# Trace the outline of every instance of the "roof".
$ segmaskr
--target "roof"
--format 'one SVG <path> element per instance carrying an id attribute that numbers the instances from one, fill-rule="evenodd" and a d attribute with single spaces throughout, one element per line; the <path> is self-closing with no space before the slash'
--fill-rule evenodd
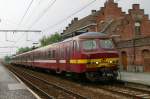
<path id="1" fill-rule="evenodd" d="M 96 23 L 96 15 L 97 15 L 99 11 L 96 12 L 81 19 L 77 21 L 76 21 L 69 26 L 63 33 L 63 34 L 67 34 L 79 29 L 82 28 L 86 26 L 92 25 Z"/>

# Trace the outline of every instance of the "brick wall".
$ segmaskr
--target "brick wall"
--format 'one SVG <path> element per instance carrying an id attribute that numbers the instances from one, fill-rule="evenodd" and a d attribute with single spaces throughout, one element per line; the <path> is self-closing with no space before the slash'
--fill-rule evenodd
<path id="1" fill-rule="evenodd" d="M 147 63 L 148 58 L 147 57 L 144 61 L 142 51 L 144 50 L 148 50 L 150 51 L 150 21 L 147 14 L 146 16 L 143 9 L 140 9 L 139 4 L 133 4 L 132 9 L 129 9 L 128 14 L 126 14 L 123 12 L 122 12 L 121 8 L 119 8 L 117 4 L 112 1 L 114 0 L 111 0 L 105 3 L 105 7 L 101 8 L 101 12 L 97 18 L 97 30 L 100 31 L 106 27 L 107 26 L 106 30 L 104 31 L 105 33 L 116 34 L 120 35 L 120 39 L 115 41 L 119 42 L 118 43 L 122 41 L 126 43 L 124 43 L 119 44 L 122 45 L 118 47 L 121 47 L 118 49 L 120 53 L 120 62 L 121 68 L 127 71 L 140 72 L 144 72 L 142 71 L 149 72 L 150 72 L 150 66 L 148 62 Z M 125 52 L 127 55 L 127 61 L 126 59 L 127 64 L 127 68 L 124 66 L 122 58 L 122 52 Z M 138 25 L 134 25 L 138 22 L 140 23 L 139 29 L 139 33 L 136 33 L 136 26 Z M 109 23 L 109 19 L 110 20 L 113 19 L 113 21 L 110 25 Z M 146 39 L 142 37 L 149 37 L 149 38 Z M 143 38 L 143 40 L 141 39 L 138 38 Z M 106 25 L 109 24 L 108 26 Z M 150 55 L 149 56 L 150 58 Z"/>

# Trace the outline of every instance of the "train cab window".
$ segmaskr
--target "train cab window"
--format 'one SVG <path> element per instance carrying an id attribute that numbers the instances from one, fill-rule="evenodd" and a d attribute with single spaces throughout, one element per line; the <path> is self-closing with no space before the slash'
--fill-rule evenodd
<path id="1" fill-rule="evenodd" d="M 114 48 L 114 46 L 112 40 L 108 39 L 101 39 L 100 42 L 100 47 L 103 48 L 110 48 L 110 49 Z"/>
<path id="2" fill-rule="evenodd" d="M 96 49 L 97 45 L 95 40 L 84 40 L 82 43 L 82 48 L 85 50 L 91 50 Z"/>

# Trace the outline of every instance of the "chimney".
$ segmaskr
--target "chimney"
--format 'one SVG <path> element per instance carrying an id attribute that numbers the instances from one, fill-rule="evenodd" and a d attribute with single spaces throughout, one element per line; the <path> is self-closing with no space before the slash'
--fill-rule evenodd
<path id="1" fill-rule="evenodd" d="M 63 30 L 63 34 L 65 31 L 66 30 Z"/>
<path id="2" fill-rule="evenodd" d="M 75 17 L 74 20 L 75 22 L 78 21 L 78 17 Z"/>
<path id="3" fill-rule="evenodd" d="M 139 5 L 140 4 L 134 4 L 133 3 L 132 8 L 136 10 L 140 8 Z"/>
<path id="4" fill-rule="evenodd" d="M 70 27 L 66 27 L 66 31 L 68 28 Z"/>
<path id="5" fill-rule="evenodd" d="M 114 3 L 114 0 L 108 0 L 108 2 L 113 3 Z"/>
<path id="6" fill-rule="evenodd" d="M 105 7 L 109 4 L 114 3 L 114 0 L 107 0 L 104 5 Z"/>
<path id="7" fill-rule="evenodd" d="M 78 18 L 76 17 L 71 21 L 71 25 L 72 24 L 77 21 L 78 21 Z"/>
<path id="8" fill-rule="evenodd" d="M 96 13 L 96 10 L 92 10 L 91 12 L 92 14 Z"/>
<path id="9" fill-rule="evenodd" d="M 69 25 L 70 28 L 71 24 L 71 22 Z"/>

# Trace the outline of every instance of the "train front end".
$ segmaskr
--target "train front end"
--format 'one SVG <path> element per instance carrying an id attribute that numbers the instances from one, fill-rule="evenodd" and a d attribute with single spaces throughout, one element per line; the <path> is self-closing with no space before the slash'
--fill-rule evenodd
<path id="1" fill-rule="evenodd" d="M 90 80 L 90 81 L 105 80 L 113 80 L 117 79 L 118 73 L 119 56 L 117 50 L 116 50 L 112 40 L 112 38 L 105 36 L 96 36 L 94 37 L 84 37 L 84 39 L 82 39 L 81 38 L 80 43 L 82 54 L 83 58 L 84 57 L 82 61 L 84 61 L 86 64 L 85 69 L 86 67 L 86 73 L 85 71 L 86 78 Z"/>

